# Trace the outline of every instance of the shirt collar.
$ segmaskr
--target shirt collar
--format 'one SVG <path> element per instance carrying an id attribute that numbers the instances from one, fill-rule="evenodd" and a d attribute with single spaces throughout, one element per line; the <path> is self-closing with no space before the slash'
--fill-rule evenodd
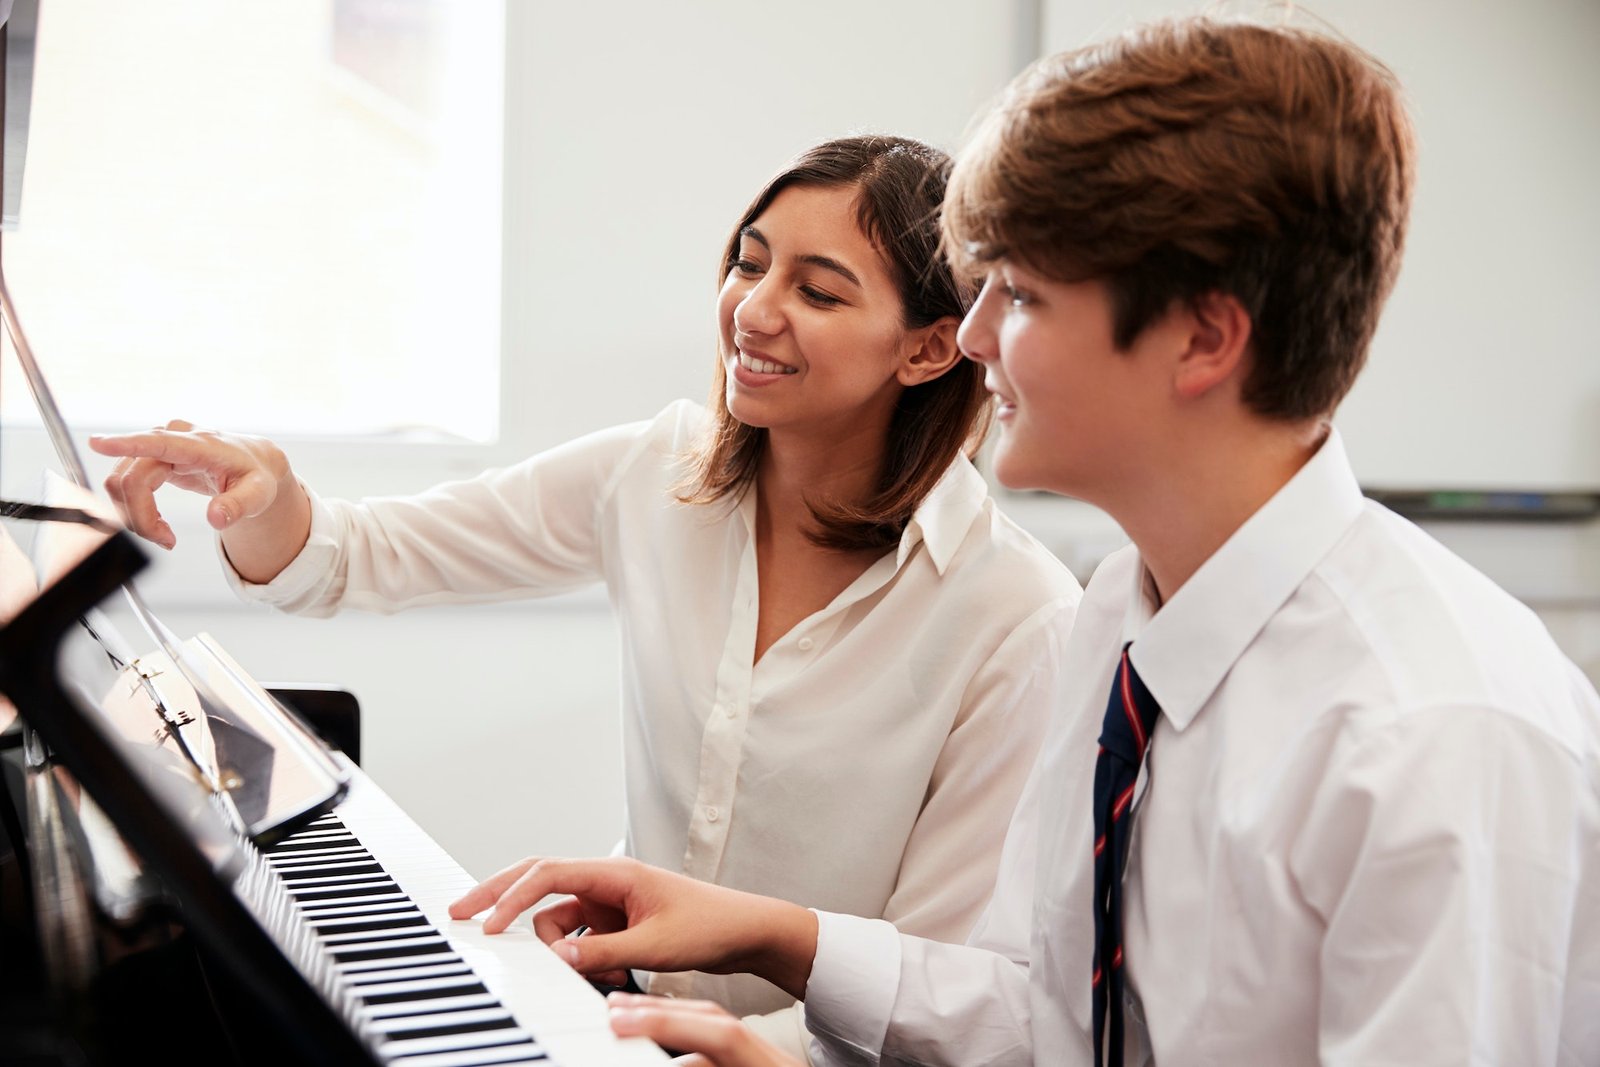
<path id="1" fill-rule="evenodd" d="M 1142 564 L 1136 569 L 1123 640 L 1134 640 L 1130 655 L 1135 668 L 1173 726 L 1181 731 L 1190 723 L 1258 633 L 1344 535 L 1363 509 L 1362 496 L 1337 431 L 1333 429 L 1315 455 L 1226 541 L 1166 603 L 1157 608 L 1154 582 Z"/>
<path id="2" fill-rule="evenodd" d="M 987 483 L 965 455 L 959 455 L 917 508 L 902 535 L 896 558 L 896 570 L 903 566 L 919 542 L 925 544 L 930 558 L 938 574 L 943 575 L 950 561 L 965 539 L 988 496 Z"/>

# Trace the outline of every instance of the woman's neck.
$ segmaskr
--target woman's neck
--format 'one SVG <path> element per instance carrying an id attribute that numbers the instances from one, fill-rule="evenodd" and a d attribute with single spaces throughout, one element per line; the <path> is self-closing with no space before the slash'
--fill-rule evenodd
<path id="1" fill-rule="evenodd" d="M 877 434 L 875 442 L 863 434 L 852 434 L 826 441 L 816 438 L 797 439 L 791 435 L 770 432 L 757 471 L 758 519 L 768 530 L 808 528 L 812 525 L 810 502 L 862 503 L 877 490 L 886 448 L 886 433 Z"/>

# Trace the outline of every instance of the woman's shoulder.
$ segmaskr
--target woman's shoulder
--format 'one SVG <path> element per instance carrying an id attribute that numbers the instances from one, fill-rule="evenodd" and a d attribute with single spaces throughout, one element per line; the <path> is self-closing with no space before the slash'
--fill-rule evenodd
<path id="1" fill-rule="evenodd" d="M 678 399 L 667 404 L 651 416 L 616 426 L 610 432 L 633 443 L 636 452 L 676 455 L 688 447 L 698 438 L 709 416 L 703 404 L 687 399 Z"/>
<path id="2" fill-rule="evenodd" d="M 684 456 L 699 437 L 708 419 L 708 413 L 702 404 L 685 398 L 670 402 L 651 417 L 616 427 L 612 432 L 621 451 L 615 459 L 606 493 L 609 497 L 625 486 L 652 495 L 677 482 L 682 477 Z"/>
<path id="3" fill-rule="evenodd" d="M 670 457 L 678 455 L 696 439 L 706 421 L 707 413 L 703 405 L 687 399 L 679 399 L 671 402 L 651 416 L 613 425 L 580 438 L 563 447 L 586 451 L 593 449 L 609 453 L 619 472 L 652 457 Z"/>
<path id="4" fill-rule="evenodd" d="M 1061 557 L 1006 513 L 992 496 L 986 499 L 972 533 L 977 549 L 973 558 L 981 563 L 985 582 L 1006 589 L 1022 600 L 1040 604 L 1064 598 L 1074 603 L 1082 596 L 1082 585 Z"/>
<path id="5" fill-rule="evenodd" d="M 1036 602 L 1081 595 L 1081 585 L 1062 559 L 1003 510 L 983 475 L 964 457 L 956 462 L 946 479 L 948 484 L 943 509 L 966 523 L 958 545 L 945 567 L 945 580 L 1001 587 Z"/>

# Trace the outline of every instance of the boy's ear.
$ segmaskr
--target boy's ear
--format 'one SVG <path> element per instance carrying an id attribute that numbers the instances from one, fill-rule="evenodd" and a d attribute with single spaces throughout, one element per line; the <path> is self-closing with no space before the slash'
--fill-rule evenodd
<path id="1" fill-rule="evenodd" d="M 1223 383 L 1246 372 L 1253 331 L 1251 317 L 1236 296 L 1222 292 L 1209 292 L 1195 298 L 1186 306 L 1187 344 L 1178 361 L 1174 384 L 1179 395 L 1190 399 L 1201 397 Z"/>
<path id="2" fill-rule="evenodd" d="M 956 341 L 960 320 L 953 316 L 945 316 L 926 326 L 910 332 L 907 338 L 908 349 L 897 372 L 897 379 L 902 385 L 910 387 L 934 380 L 945 373 L 963 358 Z"/>

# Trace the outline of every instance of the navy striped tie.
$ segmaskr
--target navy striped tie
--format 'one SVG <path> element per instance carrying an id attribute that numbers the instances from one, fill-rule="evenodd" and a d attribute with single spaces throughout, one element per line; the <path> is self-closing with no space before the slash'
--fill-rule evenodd
<path id="1" fill-rule="evenodd" d="M 1096 942 L 1093 976 L 1093 1019 L 1097 1066 L 1103 1063 L 1119 1067 L 1123 1062 L 1124 1040 L 1122 946 L 1123 916 L 1122 877 L 1129 846 L 1131 820 L 1128 816 L 1141 764 L 1160 709 L 1134 670 L 1125 644 L 1104 717 L 1094 781 L 1095 863 L 1094 909 Z"/>

